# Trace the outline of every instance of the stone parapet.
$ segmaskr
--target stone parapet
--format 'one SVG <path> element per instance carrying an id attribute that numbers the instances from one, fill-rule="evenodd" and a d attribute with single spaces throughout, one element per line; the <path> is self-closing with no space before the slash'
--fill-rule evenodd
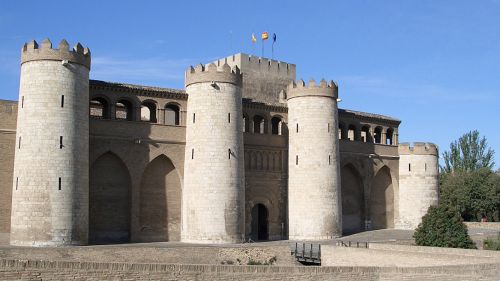
<path id="1" fill-rule="evenodd" d="M 185 85 L 186 87 L 190 85 L 198 83 L 211 82 L 217 82 L 228 83 L 240 86 L 242 85 L 242 74 L 240 73 L 240 69 L 236 66 L 232 69 L 227 63 L 218 68 L 214 63 L 212 63 L 206 66 L 200 64 L 195 67 L 190 66 L 185 73 Z"/>
<path id="2" fill-rule="evenodd" d="M 311 79 L 307 85 L 302 79 L 296 82 L 293 81 L 289 84 L 288 89 L 287 100 L 297 97 L 310 96 L 317 96 L 328 97 L 338 99 L 338 87 L 333 81 L 327 82 L 324 78 L 320 81 L 319 85 L 316 85 L 315 79 Z"/>
<path id="3" fill-rule="evenodd" d="M 40 45 L 34 40 L 30 42 L 25 43 L 21 51 L 21 64 L 31 61 L 49 60 L 62 61 L 66 61 L 82 65 L 90 69 L 91 61 L 91 55 L 90 50 L 86 47 L 84 47 L 78 42 L 70 51 L 68 42 L 64 39 L 58 44 L 58 49 L 53 49 L 51 41 L 48 39 L 44 39 Z"/>
<path id="4" fill-rule="evenodd" d="M 415 142 L 412 147 L 411 143 L 400 143 L 399 146 L 399 154 L 402 155 L 434 155 L 438 156 L 438 146 L 432 143 L 416 142 Z"/>

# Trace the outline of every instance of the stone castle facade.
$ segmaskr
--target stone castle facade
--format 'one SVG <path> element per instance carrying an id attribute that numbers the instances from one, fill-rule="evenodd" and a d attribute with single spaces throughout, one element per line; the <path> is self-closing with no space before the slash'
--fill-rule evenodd
<path id="1" fill-rule="evenodd" d="M 177 241 L 204 243 L 236 243 L 245 240 L 321 240 L 366 230 L 386 228 L 415 229 L 428 207 L 438 202 L 438 148 L 430 143 L 398 144 L 398 120 L 390 117 L 338 108 L 338 87 L 334 82 L 296 80 L 296 65 L 242 54 L 233 55 L 208 64 L 188 68 L 185 74 L 185 89 L 180 90 L 89 80 L 91 57 L 89 49 L 78 44 L 72 49 L 64 39 L 55 49 L 47 38 L 39 44 L 33 41 L 24 45 L 21 52 L 21 76 L 18 102 L 0 100 L 0 232 L 10 233 L 11 245 L 38 246 L 132 242 Z"/>

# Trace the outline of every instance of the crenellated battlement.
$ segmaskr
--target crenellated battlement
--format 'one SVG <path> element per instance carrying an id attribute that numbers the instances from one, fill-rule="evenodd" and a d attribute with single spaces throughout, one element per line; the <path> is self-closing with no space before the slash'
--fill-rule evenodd
<path id="1" fill-rule="evenodd" d="M 239 68 L 236 66 L 232 68 L 226 63 L 218 67 L 216 64 L 212 63 L 211 64 L 205 65 L 200 64 L 195 66 L 196 67 L 191 66 L 186 70 L 185 75 L 185 85 L 186 87 L 192 84 L 198 83 L 209 82 L 217 82 L 230 83 L 236 85 L 241 85 L 242 81 L 242 75 Z"/>
<path id="2" fill-rule="evenodd" d="M 315 80 L 311 79 L 307 84 L 302 79 L 297 81 L 297 82 L 293 81 L 289 84 L 288 89 L 287 99 L 289 99 L 301 96 L 321 96 L 333 98 L 338 99 L 338 87 L 336 83 L 331 80 L 328 82 L 323 78 L 317 85 Z"/>
<path id="3" fill-rule="evenodd" d="M 47 60 L 66 61 L 82 65 L 90 69 L 91 61 L 91 54 L 89 48 L 84 47 L 78 42 L 71 50 L 68 43 L 65 39 L 60 41 L 57 49 L 52 48 L 52 43 L 49 39 L 45 39 L 39 44 L 34 40 L 24 44 L 21 51 L 21 64 L 31 61 Z"/>
<path id="4" fill-rule="evenodd" d="M 400 143 L 399 146 L 398 150 L 400 155 L 434 155 L 438 156 L 438 147 L 434 144 L 432 143 L 416 142 L 412 144 L 410 143 Z"/>
<path id="5" fill-rule="evenodd" d="M 243 73 L 252 72 L 256 72 L 264 74 L 267 76 L 277 76 L 287 78 L 295 79 L 296 65 L 266 58 L 248 55 L 248 54 L 239 53 L 234 55 L 223 58 L 214 62 L 219 66 L 226 63 L 230 65 L 238 65 L 241 69 Z"/>

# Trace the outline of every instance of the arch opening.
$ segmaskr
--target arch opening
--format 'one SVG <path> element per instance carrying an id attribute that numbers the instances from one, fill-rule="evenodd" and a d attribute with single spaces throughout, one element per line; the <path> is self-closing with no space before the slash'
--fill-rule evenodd
<path id="1" fill-rule="evenodd" d="M 379 144 L 383 142 L 381 142 L 382 138 L 382 128 L 380 127 L 376 127 L 374 131 L 374 143 L 378 143 Z"/>
<path id="2" fill-rule="evenodd" d="M 367 125 L 366 125 L 362 127 L 361 132 L 361 141 L 366 142 L 372 142 L 370 132 L 370 127 Z"/>
<path id="3" fill-rule="evenodd" d="M 90 171 L 89 194 L 89 244 L 96 244 L 119 243 L 125 243 L 130 241 L 130 202 L 131 182 L 130 175 L 127 168 L 121 159 L 111 152 L 107 152 L 98 158 L 92 165 Z"/>
<path id="4" fill-rule="evenodd" d="M 394 228 L 394 192 L 390 170 L 387 166 L 385 166 L 379 170 L 372 182 L 370 196 L 370 216 L 372 229 Z"/>
<path id="5" fill-rule="evenodd" d="M 272 134 L 277 135 L 284 135 L 286 130 L 285 125 L 283 121 L 280 117 L 274 116 L 271 120 Z"/>
<path id="6" fill-rule="evenodd" d="M 365 213 L 364 202 L 364 190 L 361 176 L 355 167 L 350 164 L 348 164 L 341 169 L 341 187 L 342 209 L 342 226 L 344 235 L 360 232 L 364 230 Z"/>
<path id="7" fill-rule="evenodd" d="M 348 139 L 352 141 L 356 140 L 356 126 L 354 125 L 349 125 L 348 130 L 348 134 L 347 134 Z"/>
<path id="8" fill-rule="evenodd" d="M 347 138 L 345 130 L 345 126 L 344 124 L 339 122 L 338 134 L 338 138 L 341 139 L 345 139 Z"/>
<path id="9" fill-rule="evenodd" d="M 251 235 L 252 240 L 257 241 L 262 241 L 269 240 L 269 236 L 268 209 L 264 205 L 259 203 L 255 205 L 252 209 Z"/>
<path id="10" fill-rule="evenodd" d="M 140 227 L 139 240 L 143 242 L 180 241 L 181 209 L 181 182 L 176 169 L 170 159 L 164 155 L 160 155 L 148 164 L 142 176 L 140 188 L 140 200 L 139 219 Z"/>
<path id="11" fill-rule="evenodd" d="M 265 134 L 265 118 L 259 115 L 255 115 L 253 118 L 253 127 L 254 133 L 261 134 Z"/>
<path id="12" fill-rule="evenodd" d="M 389 145 L 393 145 L 394 144 L 393 142 L 393 138 L 394 130 L 392 128 L 388 128 L 386 132 L 386 137 L 385 144 Z"/>
<path id="13" fill-rule="evenodd" d="M 242 118 L 243 126 L 243 132 L 249 132 L 249 120 L 247 115 L 245 114 L 243 114 L 243 120 Z"/>
<path id="14" fill-rule="evenodd" d="M 108 102 L 103 98 L 98 97 L 91 100 L 90 101 L 89 107 L 90 113 L 90 117 L 100 119 L 107 119 L 109 118 L 108 114 L 109 106 Z"/>
<path id="15" fill-rule="evenodd" d="M 121 120 L 125 120 L 132 121 L 133 119 L 133 108 L 132 103 L 126 100 L 119 100 L 115 105 L 116 110 L 115 114 L 115 118 Z"/>
<path id="16" fill-rule="evenodd" d="M 165 107 L 165 117 L 164 124 L 167 125 L 173 125 L 177 126 L 180 125 L 180 107 L 174 104 L 167 104 Z"/>
<path id="17" fill-rule="evenodd" d="M 143 102 L 141 105 L 141 121 L 156 123 L 157 122 L 156 113 L 156 104 L 155 104 L 152 102 Z"/>

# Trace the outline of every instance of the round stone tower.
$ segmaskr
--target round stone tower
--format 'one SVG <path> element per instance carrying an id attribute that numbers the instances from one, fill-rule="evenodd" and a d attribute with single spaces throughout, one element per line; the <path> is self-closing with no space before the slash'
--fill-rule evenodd
<path id="1" fill-rule="evenodd" d="M 401 143 L 398 150 L 400 155 L 399 166 L 399 220 L 397 221 L 396 228 L 405 229 L 415 229 L 418 225 L 430 206 L 438 204 L 439 196 L 439 177 L 438 151 L 437 146 L 431 143 L 415 143 L 412 148 L 409 143 Z"/>
<path id="2" fill-rule="evenodd" d="M 205 67 L 201 65 L 188 69 L 185 76 L 186 91 L 188 95 L 186 130 L 186 138 L 184 180 L 182 196 L 182 223 L 181 240 L 185 242 L 208 243 L 230 243 L 241 242 L 244 234 L 244 178 L 242 112 L 242 76 L 237 66 L 233 71 L 227 63 L 218 68 L 214 63 Z"/>
<path id="3" fill-rule="evenodd" d="M 57 49 L 53 49 L 50 41 L 46 38 L 39 46 L 36 41 L 25 44 L 21 53 L 21 70 L 17 130 L 17 141 L 15 155 L 12 204 L 10 244 L 14 245 L 27 246 L 43 246 L 82 245 L 87 244 L 88 236 L 89 116 L 89 74 L 91 58 L 89 50 L 78 43 L 71 51 L 67 42 L 62 39 Z"/>
<path id="4" fill-rule="evenodd" d="M 318 86 L 312 79 L 307 86 L 303 81 L 291 84 L 288 89 L 289 149 L 289 180 L 288 184 L 289 214 L 289 240 L 321 240 L 341 236 L 342 232 L 342 225 L 339 160 L 338 127 L 338 114 L 337 105 L 338 89 L 332 80 L 329 84 L 323 79 Z"/>

